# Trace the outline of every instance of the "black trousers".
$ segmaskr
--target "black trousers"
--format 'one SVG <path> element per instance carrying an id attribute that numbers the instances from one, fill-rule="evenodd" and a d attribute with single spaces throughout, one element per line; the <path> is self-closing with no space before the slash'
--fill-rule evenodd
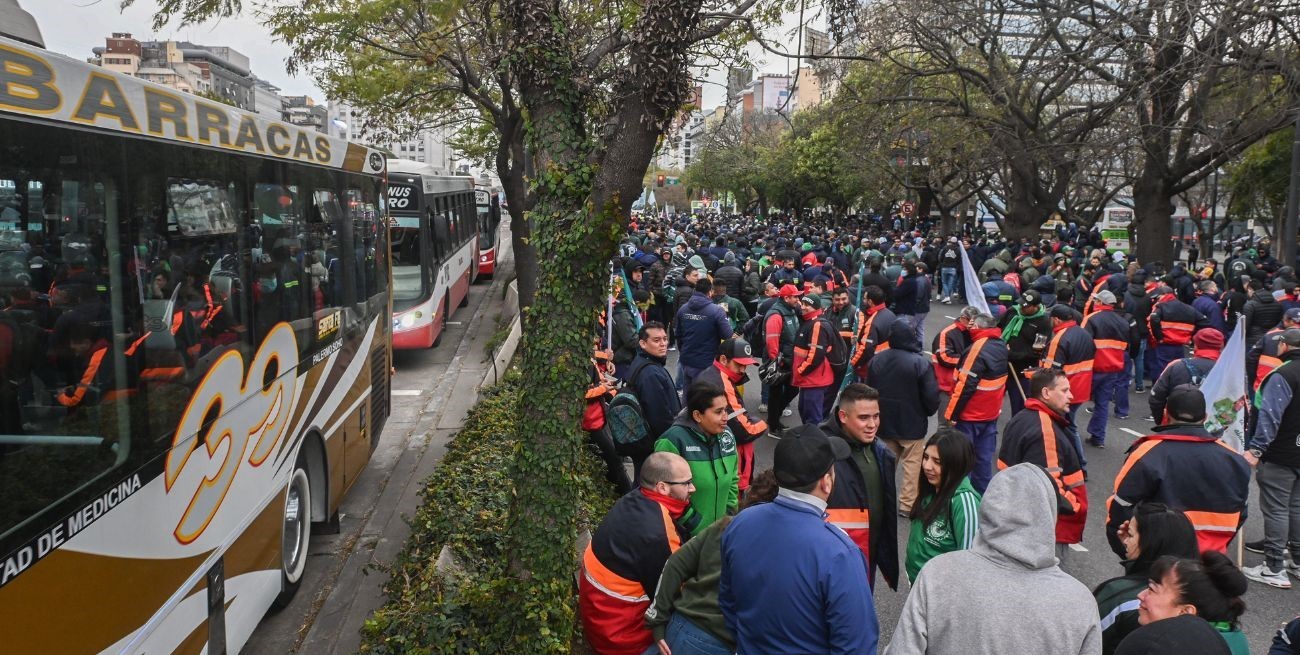
<path id="1" fill-rule="evenodd" d="M 770 385 L 768 408 L 768 416 L 767 421 L 771 430 L 781 430 L 790 427 L 782 423 L 782 414 L 798 395 L 798 388 L 792 386 L 788 380 L 779 384 Z"/>
<path id="2" fill-rule="evenodd" d="M 627 475 L 622 456 L 618 454 L 613 440 L 606 427 L 599 430 L 587 432 L 589 443 L 604 462 L 606 467 L 606 479 L 613 485 L 620 496 L 626 493 L 632 489 L 632 485 Z"/>

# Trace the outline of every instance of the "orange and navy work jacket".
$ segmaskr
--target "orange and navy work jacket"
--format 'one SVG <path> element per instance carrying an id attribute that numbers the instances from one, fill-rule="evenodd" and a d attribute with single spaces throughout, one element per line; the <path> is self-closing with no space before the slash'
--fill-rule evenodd
<path id="1" fill-rule="evenodd" d="M 1205 321 L 1194 308 L 1176 299 L 1173 293 L 1162 295 L 1153 307 L 1148 319 L 1150 345 L 1186 345 L 1191 342 L 1193 333 Z"/>
<path id="2" fill-rule="evenodd" d="M 1129 323 L 1109 306 L 1100 305 L 1096 311 L 1086 316 L 1081 326 L 1093 340 L 1095 351 L 1093 366 L 1094 373 L 1112 373 L 1124 371 L 1124 358 L 1130 347 L 1130 337 L 1132 329 Z"/>
<path id="3" fill-rule="evenodd" d="M 1073 446 L 1073 439 L 1067 419 L 1049 408 L 1035 397 L 1026 401 L 1024 409 L 1015 415 L 1004 427 L 997 465 L 1000 470 L 1021 463 L 1028 462 L 1044 467 L 1056 486 L 1059 508 L 1056 529 L 1056 542 L 1064 544 L 1080 543 L 1088 513 L 1088 498 L 1084 475 L 1078 455 Z"/>
<path id="4" fill-rule="evenodd" d="M 956 385 L 958 369 L 962 359 L 970 345 L 968 327 L 958 322 L 954 322 L 941 330 L 936 336 L 932 345 L 932 360 L 939 388 L 942 392 L 951 393 Z"/>
<path id="5" fill-rule="evenodd" d="M 1267 375 L 1277 369 L 1283 363 L 1278 353 L 1278 342 L 1269 337 L 1281 332 L 1284 328 L 1276 328 L 1269 331 L 1261 341 L 1252 348 L 1252 355 L 1259 355 L 1254 371 L 1252 390 L 1257 393 Z"/>
<path id="6" fill-rule="evenodd" d="M 962 360 L 948 406 L 945 411 L 945 417 L 950 421 L 967 421 L 978 422 L 995 421 L 1000 416 L 1008 378 L 1008 346 L 1000 339 L 1001 330 L 996 328 L 972 329 L 973 344 Z"/>
<path id="7" fill-rule="evenodd" d="M 596 530 L 583 555 L 582 574 L 579 580 L 579 601 L 585 636 L 595 652 L 601 655 L 640 655 L 652 644 L 652 632 L 645 626 L 644 613 L 651 604 L 662 569 L 669 556 L 681 546 L 682 534 L 665 504 L 653 498 L 659 494 L 638 488 L 620 498 Z"/>
<path id="8" fill-rule="evenodd" d="M 1125 549 L 1118 535 L 1119 526 L 1133 515 L 1133 506 L 1141 502 L 1159 502 L 1184 512 L 1194 527 L 1201 550 L 1213 549 L 1223 552 L 1239 528 L 1247 502 L 1251 469 L 1243 457 L 1207 432 L 1201 425 L 1173 424 L 1154 428 L 1154 433 L 1135 441 L 1130 449 L 1125 463 L 1116 477 L 1113 494 L 1107 501 L 1107 536 L 1113 550 L 1123 558 Z"/>
<path id="9" fill-rule="evenodd" d="M 1061 369 L 1066 375 L 1069 382 L 1074 404 L 1086 402 L 1091 396 L 1093 370 L 1096 347 L 1091 336 L 1073 321 L 1067 321 L 1059 324 L 1053 328 L 1053 335 L 1042 361 L 1042 366 Z"/>
<path id="10" fill-rule="evenodd" d="M 835 330 L 831 323 L 822 317 L 822 312 L 820 310 L 805 316 L 795 339 L 793 373 L 791 381 L 792 386 L 799 388 L 818 388 L 832 384 L 835 378 L 828 357 L 833 346 L 829 334 Z"/>
<path id="11" fill-rule="evenodd" d="M 856 345 L 850 365 L 854 368 L 859 377 L 865 379 L 867 366 L 872 356 L 889 349 L 888 338 L 892 325 L 896 318 L 894 313 L 883 304 L 870 307 L 863 311 L 864 320 L 860 322 L 858 332 L 855 338 Z"/>

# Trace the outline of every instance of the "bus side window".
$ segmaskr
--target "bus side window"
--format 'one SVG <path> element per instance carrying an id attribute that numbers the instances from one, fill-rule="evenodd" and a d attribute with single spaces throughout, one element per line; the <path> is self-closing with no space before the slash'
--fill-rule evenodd
<path id="1" fill-rule="evenodd" d="M 282 322 L 290 323 L 298 335 L 301 347 L 304 336 L 308 335 L 312 316 L 307 275 L 303 267 L 303 239 L 306 229 L 305 214 L 312 205 L 298 181 L 285 178 L 286 167 L 281 164 L 268 162 L 262 166 L 262 176 L 254 186 L 254 225 L 255 239 L 251 249 L 253 309 L 256 343 L 276 325 Z"/>

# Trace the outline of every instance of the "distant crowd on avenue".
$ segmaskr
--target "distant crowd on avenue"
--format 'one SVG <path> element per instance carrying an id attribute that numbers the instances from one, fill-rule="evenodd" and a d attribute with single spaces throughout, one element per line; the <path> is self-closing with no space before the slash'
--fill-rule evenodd
<path id="1" fill-rule="evenodd" d="M 963 226 L 949 236 L 927 221 L 872 217 L 840 219 L 679 215 L 635 220 L 615 263 L 610 307 L 598 328 L 583 426 L 620 498 L 590 536 L 579 575 L 579 608 L 586 641 L 597 655 L 864 653 L 1249 654 L 1242 623 L 1251 582 L 1287 590 L 1300 575 L 1300 399 L 1300 282 L 1293 268 L 1271 257 L 1266 240 L 1233 243 L 1223 264 L 1190 248 L 1185 261 L 1139 262 L 1071 223 L 1036 240 L 1010 240 Z M 1246 443 L 1236 448 L 1205 427 L 1213 412 L 1201 387 L 1241 320 L 1247 347 Z M 1103 507 L 1089 507 L 1088 452 L 1108 447 L 1108 420 L 1136 412 L 1151 423 L 1143 436 L 1122 441 L 1127 457 L 1116 478 L 1091 481 L 1112 490 Z M 1090 590 L 1061 568 L 1082 540 L 1089 512 L 1104 514 L 1105 536 L 1115 555 L 1115 576 Z M 1264 539 L 1244 544 L 1263 561 L 1240 569 L 1227 550 L 1244 526 L 1253 477 Z M 902 615 L 894 626 L 880 626 L 872 593 L 880 583 L 895 593 L 904 574 L 909 584 Z M 1267 655 L 1300 655 L 1299 618 L 1279 630 Z M 942 303 L 957 317 L 935 334 L 924 333 L 931 305 Z M 775 439 L 771 468 L 756 471 L 755 444 Z M 756 386 L 760 402 L 747 404 L 744 389 Z"/>

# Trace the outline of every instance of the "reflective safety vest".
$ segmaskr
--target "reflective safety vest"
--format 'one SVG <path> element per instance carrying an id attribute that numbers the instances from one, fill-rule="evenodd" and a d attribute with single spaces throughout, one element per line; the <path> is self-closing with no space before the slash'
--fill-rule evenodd
<path id="1" fill-rule="evenodd" d="M 1096 346 L 1087 332 L 1072 321 L 1068 321 L 1060 324 L 1054 328 L 1054 334 L 1042 362 L 1042 366 L 1061 369 L 1066 375 L 1069 382 L 1074 404 L 1083 403 L 1091 398 L 1093 367 Z"/>

